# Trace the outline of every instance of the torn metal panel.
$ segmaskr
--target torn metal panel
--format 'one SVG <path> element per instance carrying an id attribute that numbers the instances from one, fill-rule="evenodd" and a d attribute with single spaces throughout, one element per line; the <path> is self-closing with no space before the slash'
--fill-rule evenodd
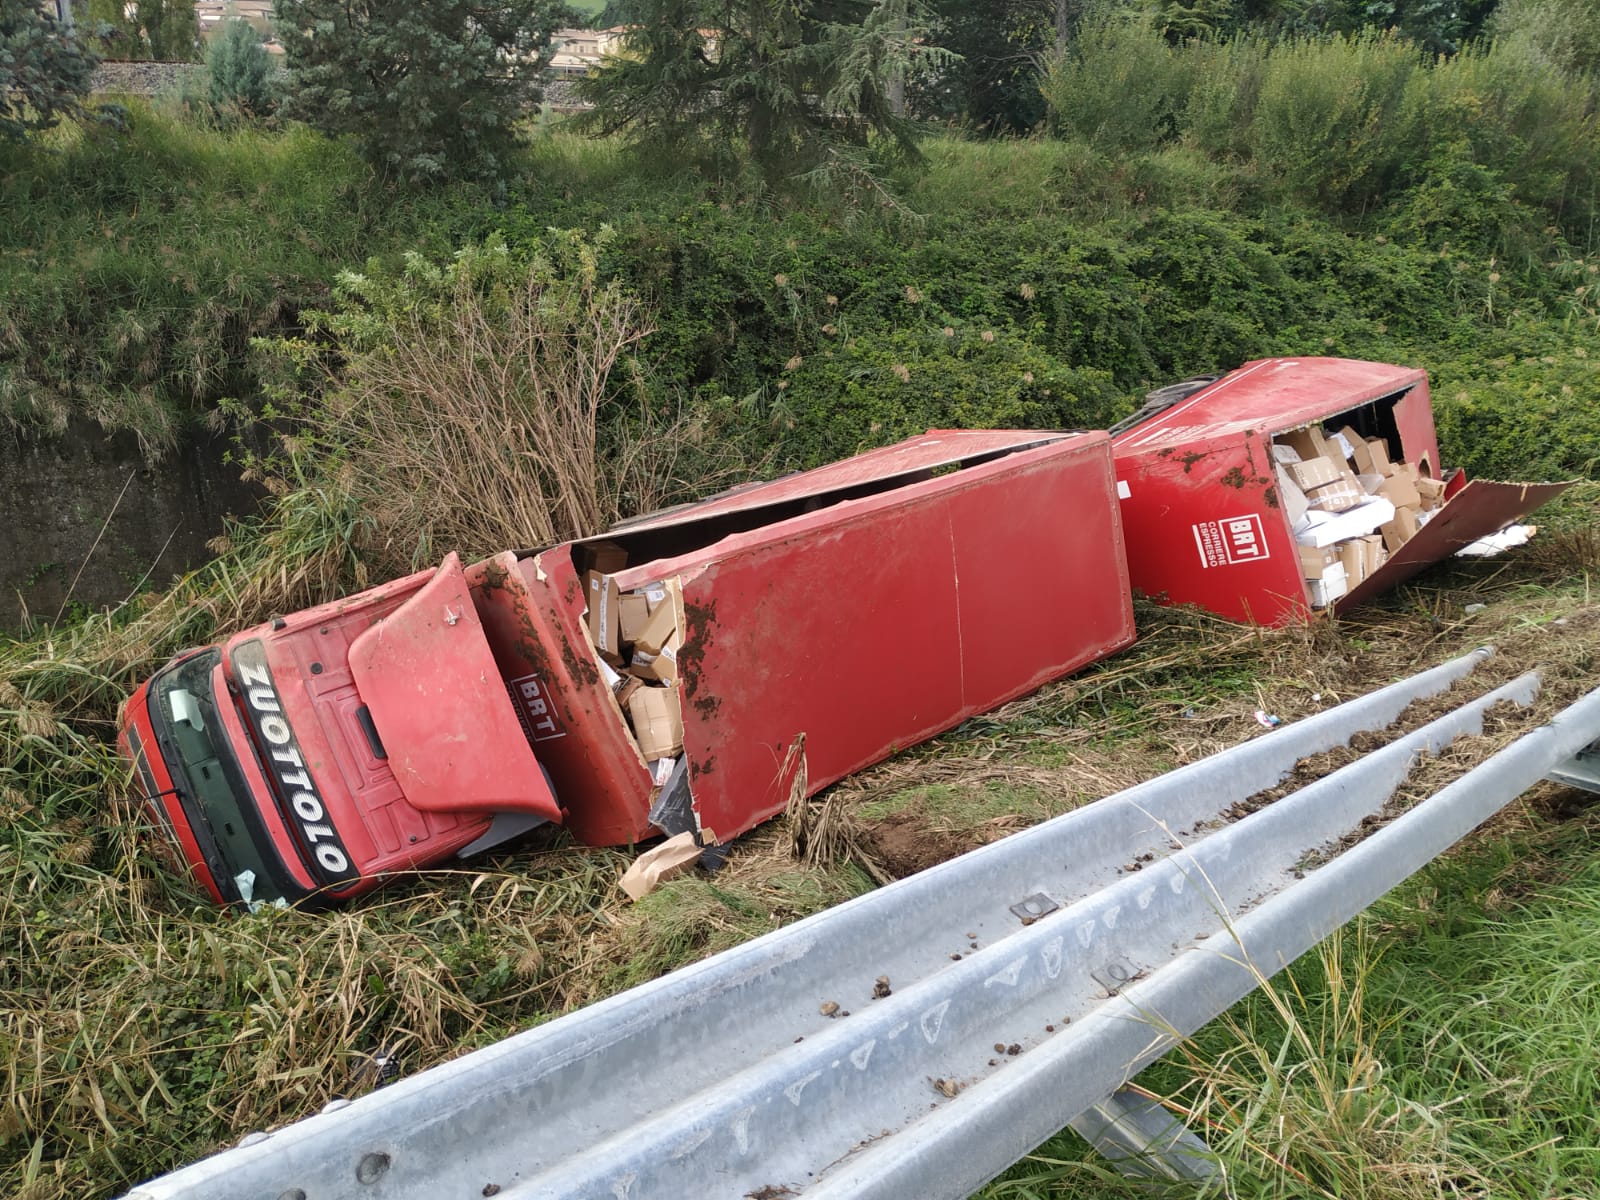
<path id="1" fill-rule="evenodd" d="M 1533 512 L 1571 486 L 1571 482 L 1549 483 L 1506 483 L 1472 479 L 1453 493 L 1427 523 L 1377 570 L 1333 605 L 1340 613 L 1392 588 L 1471 543 Z"/>
<path id="2" fill-rule="evenodd" d="M 560 820 L 560 812 L 514 713 L 504 702 L 505 690 L 486 642 L 458 558 L 452 553 L 435 576 L 394 612 L 356 637 L 349 647 L 349 670 L 387 752 L 387 761 L 408 802 L 419 810 L 476 815 L 506 810 L 530 813 L 546 820 Z"/>

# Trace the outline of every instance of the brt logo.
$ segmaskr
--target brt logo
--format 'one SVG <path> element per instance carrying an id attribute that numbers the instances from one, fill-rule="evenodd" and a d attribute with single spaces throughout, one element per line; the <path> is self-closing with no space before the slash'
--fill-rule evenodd
<path id="1" fill-rule="evenodd" d="M 1251 514 L 1244 516 L 1226 519 L 1222 522 L 1225 538 L 1225 549 L 1229 563 L 1252 561 L 1266 558 L 1268 554 L 1264 532 L 1259 515 Z"/>
<path id="2" fill-rule="evenodd" d="M 530 741 L 551 740 L 565 736 L 566 731 L 560 722 L 554 703 L 547 686 L 535 675 L 528 675 L 507 682 L 508 690 L 516 703 L 519 717 Z"/>
<path id="3" fill-rule="evenodd" d="M 1261 517 L 1258 513 L 1197 523 L 1191 527 L 1202 566 L 1206 568 L 1260 561 L 1270 557 Z"/>

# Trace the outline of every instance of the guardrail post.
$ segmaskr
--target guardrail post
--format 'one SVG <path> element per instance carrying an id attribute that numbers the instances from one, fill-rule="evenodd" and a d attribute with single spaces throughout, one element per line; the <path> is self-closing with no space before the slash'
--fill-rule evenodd
<path id="1" fill-rule="evenodd" d="M 1596 740 L 1570 757 L 1555 765 L 1546 776 L 1550 781 L 1600 795 L 1600 740 Z"/>
<path id="2" fill-rule="evenodd" d="M 1124 1086 L 1099 1104 L 1094 1105 L 1069 1122 L 1070 1127 L 1127 1176 L 1204 1183 L 1223 1175 L 1221 1163 L 1206 1143 L 1169 1110 L 1139 1091 Z"/>

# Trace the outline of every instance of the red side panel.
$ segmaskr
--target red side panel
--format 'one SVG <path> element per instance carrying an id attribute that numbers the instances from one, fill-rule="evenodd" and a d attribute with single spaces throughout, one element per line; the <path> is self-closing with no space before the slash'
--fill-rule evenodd
<path id="1" fill-rule="evenodd" d="M 524 811 L 558 822 L 561 815 L 507 696 L 455 554 L 451 554 L 435 576 L 398 610 L 354 639 L 349 650 L 350 671 L 389 757 L 388 762 L 409 804 L 422 811 L 474 813 L 505 810 Z"/>
<path id="2" fill-rule="evenodd" d="M 1132 588 L 1164 602 L 1197 604 L 1228 619 L 1274 626 L 1304 617 L 1308 610 L 1298 555 L 1286 517 L 1280 508 L 1266 436 L 1250 433 L 1193 444 L 1178 452 L 1169 448 L 1131 455 L 1119 451 L 1116 461 Z"/>
<path id="3" fill-rule="evenodd" d="M 664 577 L 681 579 L 686 618 L 685 643 L 679 654 L 690 781 L 701 826 L 724 841 L 782 810 L 792 783 L 783 770 L 786 753 L 803 734 L 808 793 L 1131 643 L 1134 631 L 1107 437 L 1085 434 L 726 539 L 702 553 L 633 567 L 617 576 L 624 590 Z"/>
<path id="4" fill-rule="evenodd" d="M 1454 554 L 1457 550 L 1522 518 L 1563 492 L 1571 483 L 1529 484 L 1474 480 L 1465 484 L 1410 541 L 1406 542 L 1384 565 L 1333 605 L 1340 612 L 1394 587 L 1429 566 Z"/>
<path id="5" fill-rule="evenodd" d="M 648 815 L 653 783 L 610 690 L 602 680 L 584 625 L 585 598 L 566 546 L 521 560 L 508 551 L 468 569 L 467 573 L 487 637 L 504 679 L 501 704 L 508 690 L 541 763 L 549 772 L 568 827 L 579 840 L 591 845 L 627 844 L 652 835 Z"/>

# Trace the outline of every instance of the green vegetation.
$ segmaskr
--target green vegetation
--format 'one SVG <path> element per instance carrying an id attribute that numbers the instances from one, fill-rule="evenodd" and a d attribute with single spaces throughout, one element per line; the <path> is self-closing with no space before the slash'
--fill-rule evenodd
<path id="1" fill-rule="evenodd" d="M 904 88 L 909 77 L 929 73 L 951 56 L 926 45 L 925 7 L 916 0 L 827 0 L 816 3 L 773 5 L 764 0 L 732 5 L 720 0 L 631 0 L 613 5 L 615 15 L 634 27 L 613 63 L 580 84 L 580 93 L 596 107 L 585 119 L 603 133 L 626 132 L 643 151 L 680 162 L 686 158 L 718 177 L 735 179 L 750 166 L 768 182 L 803 178 L 827 193 L 858 189 L 883 196 L 868 151 L 869 138 L 876 140 L 878 153 L 915 154 L 911 127 L 903 113 Z"/>
<path id="2" fill-rule="evenodd" d="M 222 23 L 220 31 L 208 46 L 205 59 L 207 70 L 207 99 L 215 116 L 222 120 L 262 118 L 269 115 L 276 106 L 274 67 L 258 32 L 246 22 L 237 18 L 228 18 Z"/>
<path id="3" fill-rule="evenodd" d="M 299 112 L 336 135 L 353 111 L 366 133 L 328 136 L 297 122 L 198 121 L 169 101 L 131 106 L 125 131 L 68 123 L 88 60 L 64 52 L 19 0 L 0 0 L 0 412 L 8 437 L 51 434 L 78 420 L 137 432 L 155 460 L 198 423 L 239 422 L 272 502 L 268 515 L 228 531 L 215 562 L 117 610 L 0 643 L 0 1191 L 30 1200 L 110 1195 L 251 1130 L 375 1085 L 372 1057 L 395 1051 L 410 1072 L 832 903 L 868 887 L 871 838 L 859 835 L 860 863 L 797 864 L 777 831 L 753 837 L 718 876 L 681 879 L 627 909 L 614 883 L 628 856 L 568 845 L 560 833 L 529 840 L 469 870 L 430 872 L 343 914 L 215 913 L 155 855 L 111 744 L 117 704 L 170 653 L 460 550 L 540 542 L 749 474 L 821 462 L 931 426 L 1103 427 L 1147 388 L 1268 354 L 1337 354 L 1428 368 L 1446 463 L 1497 478 L 1596 477 L 1600 446 L 1600 91 L 1590 5 L 1544 0 L 1313 5 L 1268 0 L 1100 7 L 1056 0 L 928 5 L 927 44 L 965 56 L 906 84 L 907 103 L 977 129 L 1036 132 L 1027 139 L 977 140 L 949 130 L 891 154 L 892 43 L 916 14 L 852 43 L 848 71 L 754 34 L 725 61 L 730 110 L 702 122 L 690 100 L 630 127 L 667 141 L 678 162 L 585 138 L 548 116 L 461 121 L 444 88 L 448 70 L 357 96 L 355 68 L 405 58 L 404 38 L 439 30 L 400 20 L 295 61 Z M 1547 796 L 1386 900 L 1360 929 L 1155 1067 L 1140 1082 L 1210 1125 L 1242 1197 L 1587 1195 L 1598 1170 L 1589 1047 L 1598 1042 L 1593 814 L 1562 817 Z M 1598 566 L 1591 484 L 1541 520 L 1548 527 L 1530 553 L 1438 571 L 1350 620 L 1270 636 L 1143 608 L 1139 647 L 840 787 L 837 808 L 867 823 L 922 820 L 946 855 L 1243 737 L 1257 707 L 1293 717 L 1481 641 L 1515 641 L 1556 615 L 1585 611 Z M 1136 1194 L 1064 1137 L 985 1194 L 999 1198 Z M 738 91 L 765 54 L 784 51 L 791 91 L 845 88 L 860 105 L 842 122 L 763 123 L 795 98 Z M 841 154 L 846 186 L 821 192 L 791 186 L 781 148 L 805 171 Z M 554 8 L 521 4 L 508 28 L 539 58 Z M 438 58 L 471 76 L 492 58 L 487 44 L 452 42 Z M 227 100 L 258 115 L 252 75 L 213 68 Z"/>
<path id="4" fill-rule="evenodd" d="M 442 0 L 423 4 L 390 0 L 352 6 L 340 0 L 275 0 L 275 26 L 286 53 L 282 104 L 287 115 L 331 135 L 350 135 L 367 161 L 383 174 L 411 183 L 464 179 L 495 180 L 512 170 L 508 158 L 517 143 L 519 114 L 539 98 L 538 75 L 549 61 L 551 34 L 566 12 L 555 0 L 498 0 L 487 4 Z"/>
<path id="5" fill-rule="evenodd" d="M 199 43 L 199 27 L 194 0 L 138 0 L 134 3 L 117 0 L 77 0 L 74 6 L 83 21 L 91 45 L 105 58 L 189 63 L 195 59 Z"/>

